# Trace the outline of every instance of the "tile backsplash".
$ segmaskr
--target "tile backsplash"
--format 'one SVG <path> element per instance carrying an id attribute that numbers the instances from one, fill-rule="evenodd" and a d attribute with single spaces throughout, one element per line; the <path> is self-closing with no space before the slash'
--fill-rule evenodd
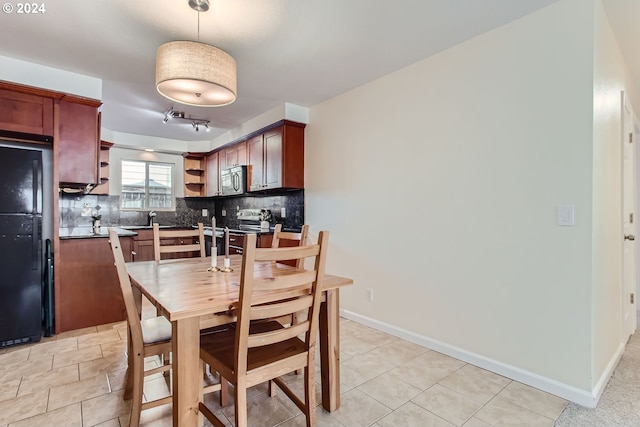
<path id="1" fill-rule="evenodd" d="M 148 224 L 149 219 L 148 214 L 150 210 L 138 211 L 120 210 L 120 196 L 88 195 L 69 195 L 63 193 L 59 200 L 60 228 L 88 227 L 92 225 L 92 216 L 82 216 L 83 208 L 88 205 L 94 212 L 99 205 L 99 212 L 102 216 L 101 221 L 101 226 L 132 226 Z M 213 199 L 194 199 L 176 198 L 176 211 L 158 211 L 154 221 L 162 225 L 190 226 L 199 222 L 209 222 L 211 214 L 215 211 L 215 204 Z M 207 218 L 202 217 L 202 209 L 208 209 L 209 213 Z"/>
<path id="2" fill-rule="evenodd" d="M 216 199 L 215 214 L 218 226 L 233 228 L 237 228 L 238 224 L 237 215 L 237 210 L 250 208 L 259 209 L 266 209 L 270 210 L 272 214 L 271 225 L 281 223 L 286 228 L 300 228 L 304 223 L 304 190 L 290 190 L 277 195 L 267 195 L 259 197 L 249 197 L 245 196 L 233 197 L 228 197 Z M 285 208 L 285 218 L 281 216 L 281 208 Z M 227 215 L 223 217 L 223 209 Z"/>
<path id="3" fill-rule="evenodd" d="M 211 216 L 215 213 L 218 226 L 233 228 L 238 227 L 237 213 L 238 209 L 252 208 L 269 209 L 272 213 L 271 224 L 282 223 L 284 227 L 299 228 L 304 224 L 304 190 L 297 190 L 283 192 L 277 195 L 244 196 L 217 198 L 176 198 L 176 211 L 158 211 L 154 221 L 162 225 L 189 226 L 202 222 L 209 226 L 211 222 Z M 92 216 L 82 216 L 83 210 L 95 211 L 98 206 L 102 226 L 132 226 L 148 224 L 148 210 L 140 211 L 120 210 L 120 197 L 113 195 L 82 195 L 61 193 L 59 200 L 60 228 L 90 227 L 92 223 Z M 208 217 L 202 217 L 202 209 L 208 209 Z M 286 212 L 286 218 L 281 217 L 282 207 Z M 226 216 L 221 215 L 224 209 Z"/>

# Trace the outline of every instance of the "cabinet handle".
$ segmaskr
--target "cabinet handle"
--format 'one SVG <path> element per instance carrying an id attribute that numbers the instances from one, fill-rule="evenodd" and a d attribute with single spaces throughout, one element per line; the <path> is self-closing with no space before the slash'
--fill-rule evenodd
<path id="1" fill-rule="evenodd" d="M 138 255 L 137 254 L 135 251 L 131 251 L 131 255 L 134 256 Z"/>

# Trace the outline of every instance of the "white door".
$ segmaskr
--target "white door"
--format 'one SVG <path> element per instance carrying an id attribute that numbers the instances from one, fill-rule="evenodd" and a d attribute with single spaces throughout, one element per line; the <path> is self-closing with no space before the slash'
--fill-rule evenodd
<path id="1" fill-rule="evenodd" d="M 633 111 L 627 98 L 622 91 L 622 151 L 623 159 L 622 163 L 623 173 L 623 199 L 622 203 L 623 213 L 623 293 L 622 297 L 623 311 L 622 329 L 624 336 L 622 337 L 625 342 L 631 334 L 635 333 L 636 325 L 635 285 L 636 279 L 635 252 L 635 238 L 636 234 L 635 225 L 636 220 L 634 211 L 635 207 L 635 193 L 636 189 L 635 180 L 635 146 L 633 139 L 634 132 Z"/>

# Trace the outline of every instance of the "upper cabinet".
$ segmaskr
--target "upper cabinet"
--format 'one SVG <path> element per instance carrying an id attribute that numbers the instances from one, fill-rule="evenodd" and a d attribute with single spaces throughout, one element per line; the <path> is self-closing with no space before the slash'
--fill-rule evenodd
<path id="1" fill-rule="evenodd" d="M 58 148 L 58 161 L 59 183 L 64 184 L 99 184 L 100 121 L 99 102 L 87 100 L 69 100 L 63 98 L 58 101 L 58 134 L 54 143 Z"/>
<path id="2" fill-rule="evenodd" d="M 188 153 L 184 155 L 184 197 L 203 197 L 207 195 L 206 190 L 206 158 L 204 154 L 200 153 Z"/>
<path id="3" fill-rule="evenodd" d="M 219 152 L 219 171 L 235 166 L 247 164 L 247 146 L 246 141 L 242 141 L 232 145 L 225 149 Z"/>
<path id="4" fill-rule="evenodd" d="M 206 158 L 206 196 L 217 196 L 221 194 L 220 181 L 219 156 L 219 152 L 214 152 L 207 155 Z"/>
<path id="5" fill-rule="evenodd" d="M 49 97 L 43 96 L 37 94 L 23 93 L 11 90 L 0 89 L 0 130 L 40 135 L 53 136 L 54 123 L 53 106 L 53 99 Z"/>
<path id="6" fill-rule="evenodd" d="M 247 142 L 247 146 L 249 166 L 249 191 L 261 191 L 279 188 L 304 189 L 304 124 L 284 121 L 282 125 L 266 131 L 261 134 L 251 137 Z"/>
<path id="7" fill-rule="evenodd" d="M 222 171 L 231 167 L 241 165 L 248 165 L 248 192 L 255 192 L 277 189 L 304 189 L 304 134 L 305 124 L 284 120 L 266 127 L 213 152 L 207 153 L 185 153 L 185 197 L 213 197 L 221 195 L 220 176 Z"/>

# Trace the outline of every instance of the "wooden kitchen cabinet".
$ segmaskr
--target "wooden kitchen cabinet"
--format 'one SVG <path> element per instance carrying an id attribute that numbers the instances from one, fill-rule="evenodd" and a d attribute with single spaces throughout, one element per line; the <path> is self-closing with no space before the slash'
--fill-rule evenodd
<path id="1" fill-rule="evenodd" d="M 137 235 L 132 237 L 131 254 L 131 261 L 151 261 L 155 259 L 153 237 L 153 229 L 136 229 Z M 162 239 L 162 244 L 166 245 L 187 244 L 195 243 L 195 239 L 186 240 L 183 238 L 179 239 L 175 239 Z M 179 254 L 164 254 L 162 259 L 169 258 L 186 257 L 185 253 Z M 173 228 L 177 230 L 182 229 L 179 227 Z"/>
<path id="2" fill-rule="evenodd" d="M 245 233 L 239 233 L 229 232 L 229 249 L 230 255 L 237 254 L 242 254 L 243 252 Z M 256 243 L 256 247 L 261 248 L 267 248 L 271 247 L 272 241 L 272 234 L 268 233 L 260 233 L 257 238 Z"/>
<path id="3" fill-rule="evenodd" d="M 220 180 L 219 156 L 219 152 L 215 152 L 206 156 L 206 194 L 208 197 L 221 195 Z"/>
<path id="4" fill-rule="evenodd" d="M 125 308 L 112 252 L 108 238 L 93 238 L 69 239 L 60 239 L 59 254 L 60 259 L 55 299 L 55 321 L 57 333 L 82 328 L 126 320 Z M 121 236 L 120 241 L 126 261 L 131 261 L 131 238 Z"/>
<path id="5" fill-rule="evenodd" d="M 87 100 L 82 102 L 78 102 L 63 98 L 58 101 L 58 135 L 54 142 L 58 148 L 58 163 L 59 183 L 64 184 L 77 184 L 82 185 L 99 183 L 100 119 L 100 114 L 99 110 L 100 102 Z"/>
<path id="6" fill-rule="evenodd" d="M 259 191 L 279 188 L 304 189 L 304 129 L 305 125 L 284 120 L 282 125 L 266 131 L 249 139 L 247 143 L 249 166 L 249 191 Z"/>
<path id="7" fill-rule="evenodd" d="M 154 260 L 153 235 L 153 229 L 138 229 L 140 230 L 135 230 L 138 234 L 132 237 L 131 261 L 149 261 Z"/>
<path id="8" fill-rule="evenodd" d="M 221 171 L 229 168 L 234 166 L 243 165 L 247 165 L 247 145 L 245 140 L 240 142 L 236 143 L 219 152 L 219 161 L 220 165 L 219 170 Z"/>
<path id="9" fill-rule="evenodd" d="M 203 197 L 207 195 L 206 184 L 207 179 L 206 172 L 206 158 L 204 154 L 200 153 L 188 153 L 184 155 L 184 197 Z"/>
<path id="10" fill-rule="evenodd" d="M 0 89 L 0 130 L 40 135 L 54 136 L 54 110 L 52 98 L 40 95 L 19 92 L 7 89 Z"/>

